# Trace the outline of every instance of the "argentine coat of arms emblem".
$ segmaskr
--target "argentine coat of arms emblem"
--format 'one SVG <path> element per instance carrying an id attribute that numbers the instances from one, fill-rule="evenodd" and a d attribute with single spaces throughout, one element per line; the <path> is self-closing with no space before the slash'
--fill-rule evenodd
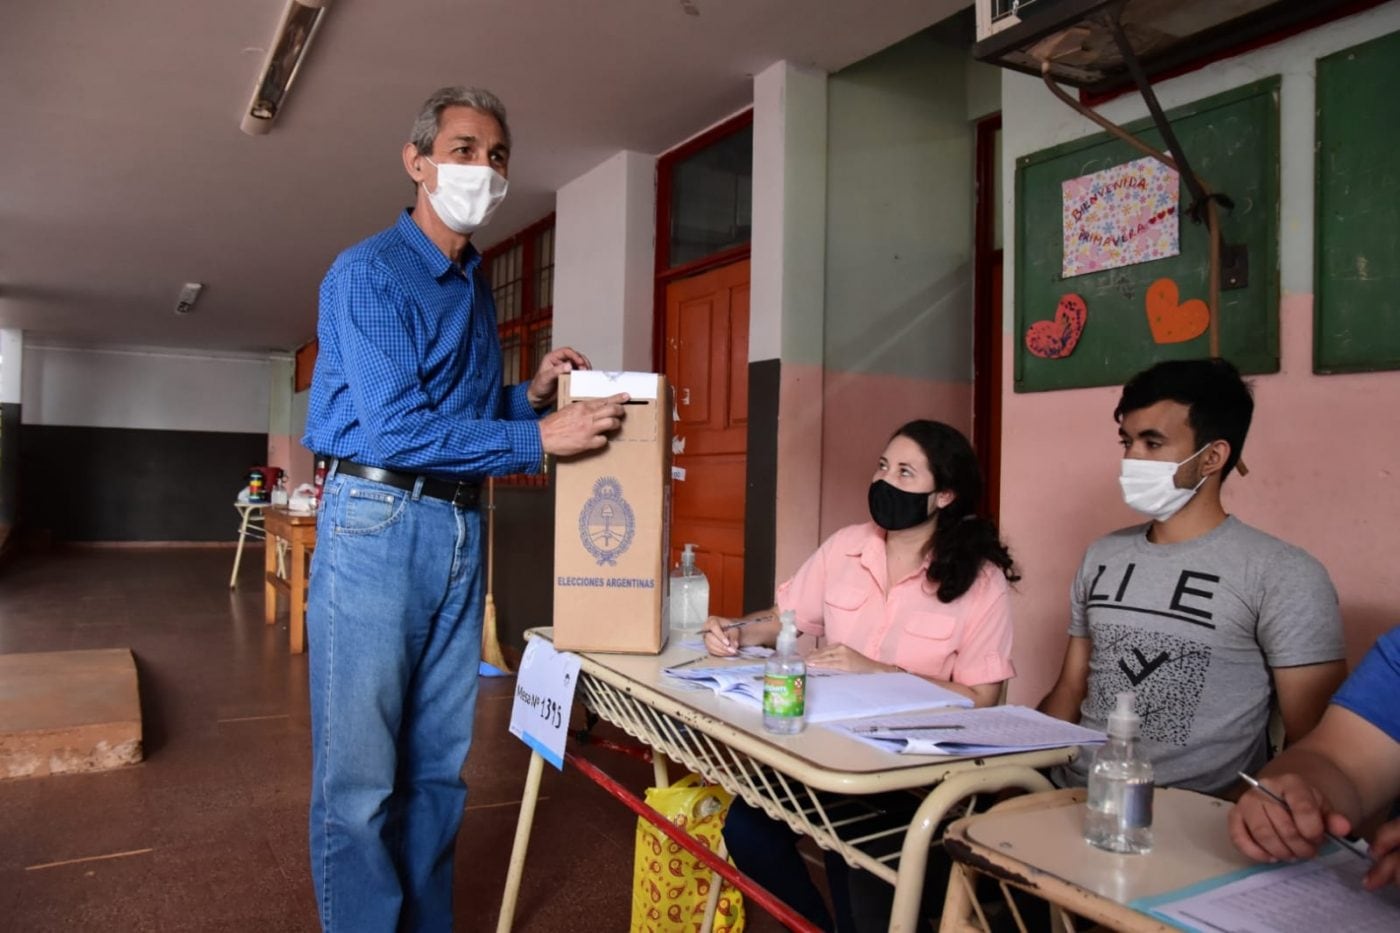
<path id="1" fill-rule="evenodd" d="M 616 565 L 616 559 L 629 548 L 635 534 L 635 522 L 631 507 L 623 497 L 621 484 L 615 477 L 605 476 L 596 480 L 593 486 L 593 494 L 585 503 L 580 512 L 578 521 L 581 543 L 600 566 Z"/>

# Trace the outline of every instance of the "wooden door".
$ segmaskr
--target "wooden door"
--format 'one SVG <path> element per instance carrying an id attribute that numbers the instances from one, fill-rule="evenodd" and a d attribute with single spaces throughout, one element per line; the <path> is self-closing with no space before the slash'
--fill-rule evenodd
<path id="1" fill-rule="evenodd" d="M 665 292 L 665 371 L 675 389 L 678 419 L 674 427 L 674 462 L 685 474 L 673 484 L 671 558 L 674 566 L 685 543 L 696 544 L 697 564 L 711 581 L 710 613 L 729 616 L 741 615 L 743 599 L 744 525 L 748 396 L 749 260 L 744 260 L 667 284 Z"/>

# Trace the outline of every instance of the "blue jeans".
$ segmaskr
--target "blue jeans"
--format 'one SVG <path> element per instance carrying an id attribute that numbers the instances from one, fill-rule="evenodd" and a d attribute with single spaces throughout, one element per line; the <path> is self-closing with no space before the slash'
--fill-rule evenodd
<path id="1" fill-rule="evenodd" d="M 466 787 L 461 775 L 471 738 L 477 686 L 483 606 L 481 513 L 355 477 L 333 475 L 325 484 L 310 580 L 307 612 L 313 753 L 310 842 L 313 875 L 322 925 L 328 931 L 452 930 L 453 847 L 465 805 Z"/>

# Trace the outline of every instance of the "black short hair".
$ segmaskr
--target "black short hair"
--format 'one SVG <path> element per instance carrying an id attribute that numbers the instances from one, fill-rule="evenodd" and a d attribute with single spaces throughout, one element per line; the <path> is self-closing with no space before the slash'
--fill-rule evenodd
<path id="1" fill-rule="evenodd" d="M 1125 415 L 1165 400 L 1179 402 L 1188 407 L 1188 422 L 1193 429 L 1195 449 L 1217 440 L 1224 440 L 1230 444 L 1230 454 L 1221 473 L 1222 482 L 1234 468 L 1239 459 L 1251 423 L 1254 404 L 1249 386 L 1244 382 L 1235 366 L 1222 357 L 1161 362 L 1135 375 L 1124 385 L 1119 403 L 1114 411 L 1114 420 L 1120 423 Z"/>

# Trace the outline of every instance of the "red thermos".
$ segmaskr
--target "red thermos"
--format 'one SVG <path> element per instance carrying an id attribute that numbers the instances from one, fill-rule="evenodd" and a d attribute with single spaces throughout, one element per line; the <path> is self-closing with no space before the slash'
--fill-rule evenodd
<path id="1" fill-rule="evenodd" d="M 323 489 L 328 469 L 328 461 L 324 458 L 318 458 L 315 463 L 315 469 L 313 482 L 315 493 L 315 500 L 318 508 L 322 497 Z"/>

